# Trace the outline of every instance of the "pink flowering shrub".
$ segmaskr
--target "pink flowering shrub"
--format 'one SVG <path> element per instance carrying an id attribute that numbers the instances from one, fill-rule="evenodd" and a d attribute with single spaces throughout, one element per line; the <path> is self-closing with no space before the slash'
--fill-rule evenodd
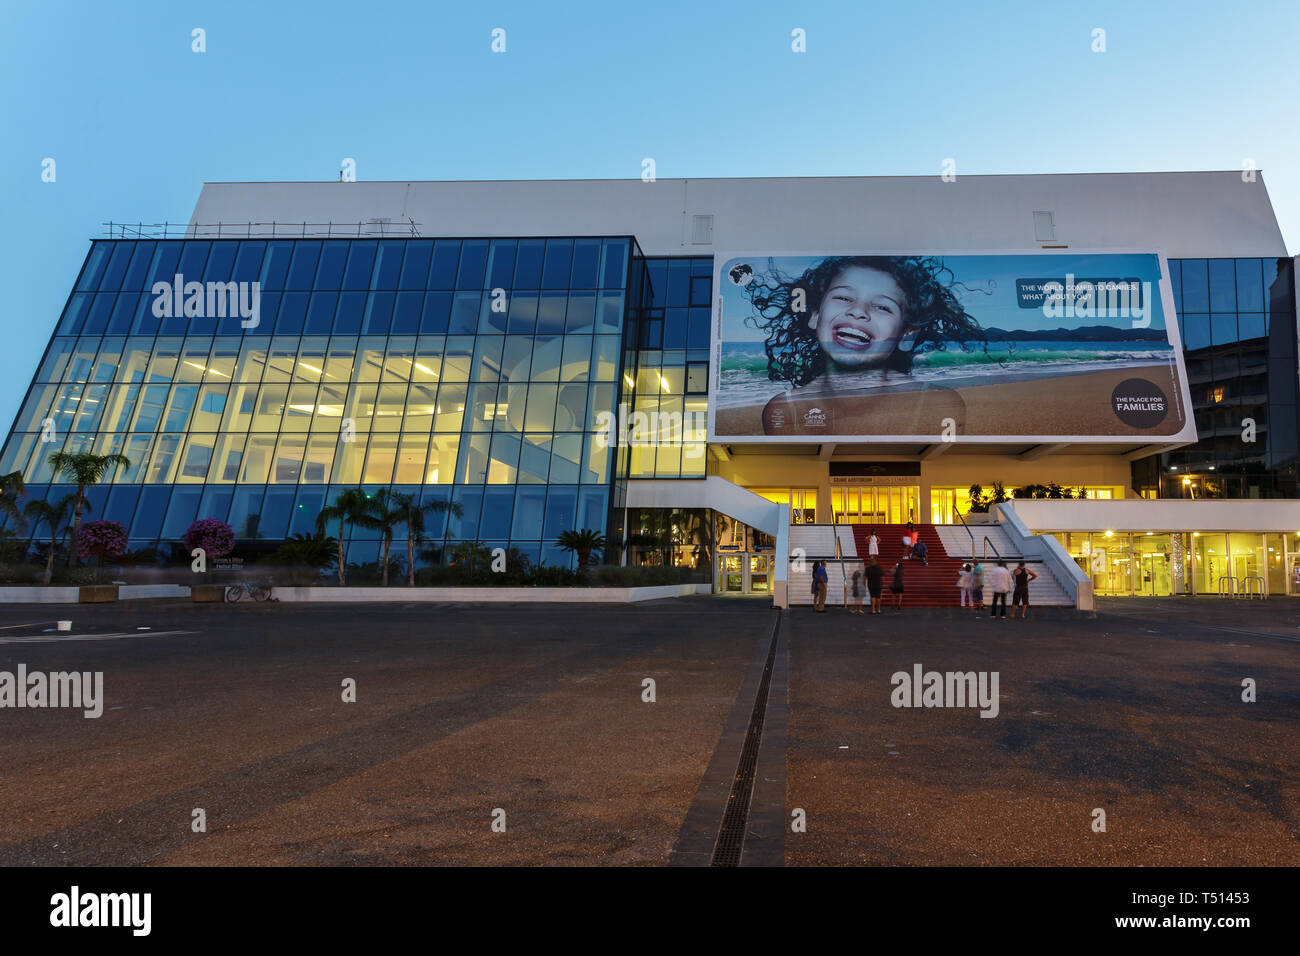
<path id="1" fill-rule="evenodd" d="M 192 523 L 184 535 L 183 541 L 186 549 L 192 552 L 195 548 L 202 548 L 208 558 L 219 558 L 230 554 L 235 544 L 235 538 L 232 528 L 225 522 L 218 518 L 199 519 Z"/>
<path id="2" fill-rule="evenodd" d="M 83 522 L 78 531 L 76 540 L 77 552 L 80 557 L 96 556 L 102 561 L 104 557 L 120 555 L 125 552 L 127 543 L 127 533 L 125 528 L 120 522 L 105 520 Z"/>

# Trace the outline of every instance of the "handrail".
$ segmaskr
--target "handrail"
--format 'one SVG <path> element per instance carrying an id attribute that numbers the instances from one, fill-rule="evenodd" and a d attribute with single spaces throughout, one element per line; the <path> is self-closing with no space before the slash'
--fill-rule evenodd
<path id="1" fill-rule="evenodd" d="M 1255 581 L 1259 582 L 1259 595 L 1263 600 L 1267 600 L 1266 585 L 1264 578 L 1261 576 L 1247 576 L 1241 579 L 1244 585 L 1244 593 L 1247 598 L 1253 598 L 1250 582 Z"/>
<path id="2" fill-rule="evenodd" d="M 1234 576 L 1221 576 L 1218 580 L 1218 596 L 1232 598 L 1238 591 L 1238 579 Z M 1224 582 L 1229 582 L 1227 591 L 1225 593 Z"/>
<path id="3" fill-rule="evenodd" d="M 848 607 L 848 595 L 847 578 L 838 531 L 834 502 L 832 501 L 831 509 L 833 540 L 833 553 L 841 569 L 842 579 L 842 607 Z"/>
<path id="4" fill-rule="evenodd" d="M 953 511 L 957 516 L 963 527 L 967 531 L 971 541 L 971 557 L 975 558 L 975 541 L 973 533 L 956 505 L 954 504 Z M 986 533 L 982 533 L 984 544 L 984 552 L 983 557 L 987 558 L 988 547 L 992 546 L 997 559 L 1003 560 L 1003 557 Z"/>

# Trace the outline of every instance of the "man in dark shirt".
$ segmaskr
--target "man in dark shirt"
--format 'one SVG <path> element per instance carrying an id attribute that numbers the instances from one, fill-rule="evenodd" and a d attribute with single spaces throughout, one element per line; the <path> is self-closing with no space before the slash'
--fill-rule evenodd
<path id="1" fill-rule="evenodd" d="M 871 555 L 866 571 L 866 579 L 870 595 L 871 614 L 881 614 L 881 602 L 883 594 L 883 568 L 878 564 L 876 556 Z"/>

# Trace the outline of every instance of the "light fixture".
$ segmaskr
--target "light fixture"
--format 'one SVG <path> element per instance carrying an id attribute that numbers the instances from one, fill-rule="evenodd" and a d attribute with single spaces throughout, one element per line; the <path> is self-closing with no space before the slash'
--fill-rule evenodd
<path id="1" fill-rule="evenodd" d="M 1110 538 L 1114 536 L 1114 532 L 1111 530 L 1107 530 L 1104 534 L 1105 537 Z"/>

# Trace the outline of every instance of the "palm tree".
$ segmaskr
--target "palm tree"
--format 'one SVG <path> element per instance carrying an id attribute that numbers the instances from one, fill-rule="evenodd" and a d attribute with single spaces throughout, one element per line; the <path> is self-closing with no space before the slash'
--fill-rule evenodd
<path id="1" fill-rule="evenodd" d="M 557 546 L 566 551 L 572 551 L 577 554 L 580 571 L 585 570 L 592 551 L 606 546 L 606 538 L 597 531 L 588 529 L 566 531 L 560 534 L 556 541 Z"/>
<path id="2" fill-rule="evenodd" d="M 381 586 L 386 587 L 388 583 L 389 567 L 389 556 L 391 543 L 396 527 L 402 523 L 406 513 L 401 503 L 395 500 L 396 496 L 388 489 L 380 488 L 374 496 L 368 499 L 367 516 L 369 520 L 363 525 L 381 531 L 382 541 L 382 575 Z"/>
<path id="3" fill-rule="evenodd" d="M 342 491 L 335 499 L 334 504 L 323 509 L 317 516 L 316 531 L 323 534 L 329 521 L 337 520 L 339 531 L 337 539 L 338 555 L 338 577 L 340 586 L 345 586 L 345 547 L 344 528 L 345 524 L 366 526 L 371 526 L 370 499 L 360 487 Z"/>
<path id="4" fill-rule="evenodd" d="M 0 519 L 11 518 L 18 522 L 22 522 L 22 512 L 18 505 L 17 501 L 25 492 L 21 471 L 15 471 L 8 474 L 0 475 Z"/>
<path id="5" fill-rule="evenodd" d="M 50 538 L 44 579 L 43 583 L 47 585 L 51 582 L 55 552 L 60 539 L 66 536 L 70 530 L 69 521 L 75 502 L 75 495 L 69 493 L 52 505 L 42 500 L 35 500 L 28 503 L 23 510 L 24 515 L 33 522 L 34 530 L 38 529 L 42 523 L 47 524 L 50 531 Z M 84 506 L 89 509 L 91 505 L 87 502 Z"/>
<path id="6" fill-rule="evenodd" d="M 89 452 L 55 452 L 49 457 L 48 462 L 56 477 L 66 477 L 77 485 L 74 502 L 74 513 L 72 532 L 74 542 L 81 523 L 82 512 L 86 505 L 85 491 L 88 486 L 98 484 L 105 474 L 118 467 L 130 468 L 132 462 L 123 454 L 96 455 Z M 76 559 L 76 546 L 70 548 L 69 568 L 75 567 Z"/>
<path id="7" fill-rule="evenodd" d="M 416 542 L 423 538 L 426 515 L 436 513 L 453 515 L 458 518 L 463 516 L 463 507 L 459 502 L 435 501 L 419 504 L 414 494 L 404 493 L 394 493 L 391 498 L 394 508 L 401 513 L 400 523 L 404 524 L 407 531 L 408 585 L 413 587 L 415 582 L 414 567 L 414 550 Z M 385 576 L 387 572 L 387 550 L 385 556 Z"/>

